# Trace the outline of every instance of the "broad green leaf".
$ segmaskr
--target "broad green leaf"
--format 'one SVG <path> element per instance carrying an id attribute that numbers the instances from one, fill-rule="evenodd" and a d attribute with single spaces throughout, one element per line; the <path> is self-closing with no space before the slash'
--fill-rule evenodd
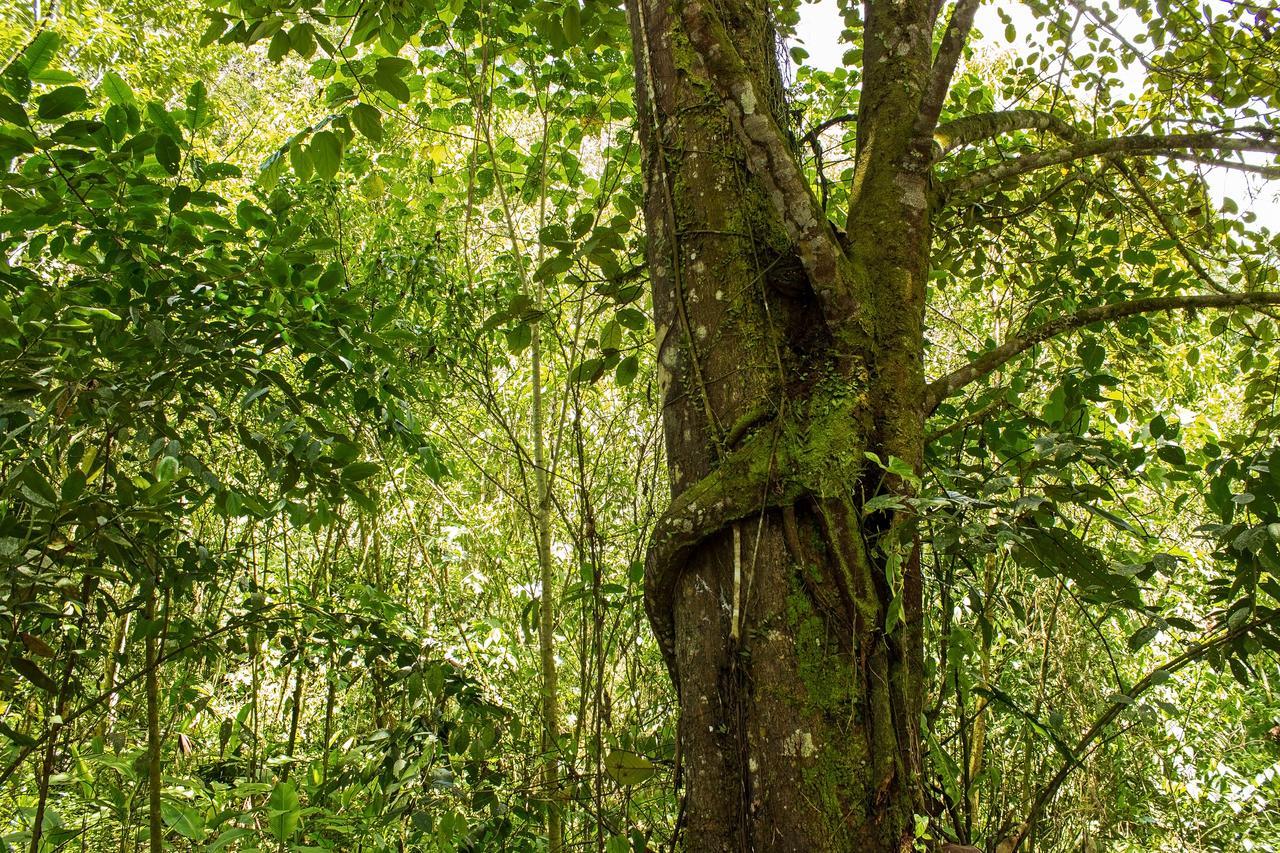
<path id="1" fill-rule="evenodd" d="M 652 762 L 646 757 L 630 751 L 618 749 L 613 749 L 605 758 L 604 763 L 606 771 L 610 777 L 620 784 L 626 786 L 631 786 L 639 784 L 650 778 L 655 773 L 655 768 Z"/>
<path id="2" fill-rule="evenodd" d="M 178 459 L 172 456 L 164 456 L 158 462 L 156 468 L 156 476 L 160 483 L 167 483 L 177 478 L 180 464 Z"/>
<path id="3" fill-rule="evenodd" d="M 619 386 L 626 386 L 631 384 L 638 373 L 639 367 L 639 362 L 638 357 L 633 354 L 622 359 L 619 363 L 615 371 L 615 380 Z"/>
<path id="4" fill-rule="evenodd" d="M 376 474 L 381 470 L 381 466 L 377 463 L 372 461 L 359 461 L 346 466 L 342 470 L 342 480 L 349 482 L 357 482 L 368 478 Z"/>
<path id="5" fill-rule="evenodd" d="M 620 309 L 616 315 L 617 321 L 624 327 L 633 331 L 640 331 L 645 328 L 648 321 L 644 313 L 636 309 L 627 307 Z"/>
<path id="6" fill-rule="evenodd" d="M 287 31 L 280 29 L 273 36 L 268 47 L 267 56 L 271 62 L 279 62 L 292 48 L 292 41 Z"/>
<path id="7" fill-rule="evenodd" d="M 530 345 L 532 335 L 532 331 L 530 325 L 526 323 L 522 323 L 510 329 L 505 334 L 508 351 L 514 354 L 518 354 Z"/>
<path id="8" fill-rule="evenodd" d="M 157 160 L 170 175 L 177 175 L 180 169 L 181 157 L 181 151 L 178 144 L 173 137 L 163 133 L 155 139 L 155 155 Z"/>
<path id="9" fill-rule="evenodd" d="M 337 135 L 330 131 L 325 130 L 314 133 L 309 148 L 309 158 L 317 176 L 323 180 L 331 180 L 337 173 L 341 164 L 342 150 L 342 144 Z"/>
<path id="10" fill-rule="evenodd" d="M 368 104 L 361 103 L 356 105 L 350 113 L 351 124 L 363 135 L 376 143 L 382 142 L 383 136 L 383 128 L 380 110 Z"/>
<path id="11" fill-rule="evenodd" d="M 273 837 L 282 844 L 291 840 L 296 831 L 300 818 L 300 807 L 299 798 L 293 783 L 285 781 L 275 784 L 267 804 L 268 822 Z"/>
<path id="12" fill-rule="evenodd" d="M 112 103 L 121 106 L 131 105 L 137 103 L 134 94 L 123 78 L 113 70 L 109 70 L 104 73 L 102 84 L 103 92 Z"/>
<path id="13" fill-rule="evenodd" d="M 25 127 L 29 125 L 29 120 L 24 109 L 16 102 L 4 95 L 0 95 L 0 119 L 20 127 Z"/>
<path id="14" fill-rule="evenodd" d="M 186 100 L 187 113 L 186 118 L 186 126 L 193 131 L 198 130 L 209 124 L 211 120 L 209 101 L 206 87 L 202 81 L 198 80 L 191 85 Z"/>
<path id="15" fill-rule="evenodd" d="M 62 43 L 62 37 L 56 32 L 45 28 L 33 38 L 21 55 L 22 62 L 30 76 L 34 77 L 50 65 Z"/>
<path id="16" fill-rule="evenodd" d="M 90 105 L 85 90 L 77 86 L 62 86 L 36 99 L 38 117 L 47 121 L 55 120 L 71 113 L 86 109 Z"/>
<path id="17" fill-rule="evenodd" d="M 196 841 L 202 840 L 205 834 L 205 821 L 203 816 L 197 809 L 181 805 L 164 802 L 163 807 L 163 817 L 166 825 L 172 830 L 186 838 Z"/>
<path id="18" fill-rule="evenodd" d="M 311 178 L 314 173 L 314 167 L 309 147 L 303 145 L 299 142 L 294 142 L 289 148 L 289 161 L 299 181 L 305 182 Z"/>
<path id="19" fill-rule="evenodd" d="M 35 663 L 25 658 L 15 656 L 11 660 L 10 665 L 18 674 L 37 687 L 50 694 L 58 694 L 58 689 L 57 683 L 40 669 Z"/>
<path id="20" fill-rule="evenodd" d="M 566 39 L 570 46 L 575 45 L 582 39 L 581 14 L 577 0 L 569 0 L 564 9 L 562 20 L 562 28 Z"/>

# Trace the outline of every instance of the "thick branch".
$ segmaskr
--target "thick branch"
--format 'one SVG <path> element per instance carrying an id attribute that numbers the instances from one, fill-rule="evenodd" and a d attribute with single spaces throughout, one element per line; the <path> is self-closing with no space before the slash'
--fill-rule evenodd
<path id="1" fill-rule="evenodd" d="M 917 138 L 927 139 L 935 128 L 965 44 L 968 39 L 980 0 L 957 0 L 930 73 L 929 79 L 922 94 L 920 111 L 914 128 Z"/>
<path id="2" fill-rule="evenodd" d="M 848 328 L 860 312 L 853 295 L 847 271 L 848 262 L 820 206 L 794 157 L 791 146 L 759 94 L 752 77 L 712 10 L 704 9 L 699 0 L 691 0 L 683 5 L 682 18 L 688 37 L 702 59 L 710 80 L 724 100 L 731 122 L 744 147 L 750 172 L 765 186 L 789 237 L 795 246 L 821 304 L 825 319 L 832 328 Z"/>
<path id="3" fill-rule="evenodd" d="M 1079 140 L 1079 133 L 1063 119 L 1048 112 L 1030 109 L 1013 110 L 981 113 L 968 116 L 939 125 L 932 136 L 936 145 L 935 159 L 940 159 L 956 149 L 984 140 L 1022 130 L 1031 130 L 1051 133 L 1067 142 L 1074 143 Z"/>
<path id="4" fill-rule="evenodd" d="M 1021 335 L 1012 337 L 960 368 L 930 383 L 925 390 L 924 412 L 930 414 L 942 400 L 969 384 L 987 375 L 1038 344 L 1065 333 L 1097 323 L 1112 321 L 1131 316 L 1180 309 L 1213 309 L 1254 308 L 1267 305 L 1280 305 L 1280 292 L 1260 292 L 1256 293 L 1228 293 L 1153 297 L 1092 307 L 1047 322 Z"/>
<path id="5" fill-rule="evenodd" d="M 1280 144 L 1269 136 L 1257 138 L 1228 137 L 1217 133 L 1198 133 L 1161 136 L 1143 134 L 1081 141 L 1066 147 L 1024 155 L 977 171 L 949 182 L 943 186 L 944 196 L 973 191 L 989 184 L 1037 170 L 1097 156 L 1141 155 L 1148 156 L 1177 156 L 1190 151 L 1204 150 L 1218 152 L 1234 151 L 1280 154 Z"/>

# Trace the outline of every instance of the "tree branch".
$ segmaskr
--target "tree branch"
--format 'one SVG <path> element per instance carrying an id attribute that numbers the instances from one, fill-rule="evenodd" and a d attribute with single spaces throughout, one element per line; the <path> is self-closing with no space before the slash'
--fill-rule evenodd
<path id="1" fill-rule="evenodd" d="M 795 159 L 792 148 L 757 91 L 753 78 L 712 10 L 705 10 L 699 0 L 683 3 L 682 18 L 687 35 L 702 60 L 710 80 L 723 99 L 732 124 L 744 148 L 749 169 L 766 189 L 800 258 L 821 305 L 824 317 L 833 329 L 849 327 L 862 312 L 850 288 L 849 263 L 823 211 Z"/>
<path id="2" fill-rule="evenodd" d="M 920 110 L 914 128 L 916 138 L 927 140 L 936 126 L 965 44 L 968 39 L 980 0 L 957 0 L 931 70 L 929 79 L 922 93 Z"/>
<path id="3" fill-rule="evenodd" d="M 1259 138 L 1231 137 L 1211 132 L 1162 136 L 1143 134 L 1127 136 L 1084 140 L 1062 148 L 1028 154 L 978 170 L 966 176 L 947 182 L 942 188 L 944 197 L 975 190 L 996 182 L 1040 169 L 1097 156 L 1139 155 L 1154 156 L 1180 156 L 1190 151 L 1205 150 L 1219 152 L 1229 151 L 1280 154 L 1280 145 L 1269 133 L 1261 132 Z"/>
<path id="4" fill-rule="evenodd" d="M 1280 179 L 1280 166 L 1274 166 L 1246 163 L 1196 155 L 1188 152 L 1170 152 L 1167 156 L 1175 159 L 1215 168 L 1222 168 L 1257 175 L 1269 179 Z"/>
<path id="5" fill-rule="evenodd" d="M 811 143 L 818 140 L 819 136 L 828 129 L 838 124 L 853 122 L 857 120 L 857 115 L 853 113 L 846 113 L 829 118 L 812 127 L 801 139 L 801 143 Z"/>
<path id="6" fill-rule="evenodd" d="M 1023 334 L 1012 337 L 963 366 L 930 383 L 925 390 L 924 413 L 930 414 L 942 400 L 969 384 L 987 375 L 1038 344 L 1062 334 L 1097 323 L 1112 321 L 1135 315 L 1194 308 L 1215 309 L 1252 308 L 1268 305 L 1280 305 L 1280 292 L 1260 292 L 1256 293 L 1224 293 L 1152 297 L 1091 307 L 1046 322 Z"/>
<path id="7" fill-rule="evenodd" d="M 955 150 L 981 140 L 993 138 L 1020 130 L 1031 130 L 1051 133 L 1069 143 L 1079 142 L 1080 134 L 1063 119 L 1048 112 L 1030 109 L 1016 109 L 1005 111 L 990 112 L 971 115 L 939 125 L 932 134 L 935 144 L 935 161 Z"/>

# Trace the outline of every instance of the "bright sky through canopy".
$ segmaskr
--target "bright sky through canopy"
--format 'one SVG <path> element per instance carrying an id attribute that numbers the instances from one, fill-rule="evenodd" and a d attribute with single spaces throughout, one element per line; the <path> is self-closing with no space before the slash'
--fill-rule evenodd
<path id="1" fill-rule="evenodd" d="M 1258 217 L 1258 223 L 1274 231 L 1280 230 L 1280 188 L 1271 182 L 1239 172 L 1218 168 L 1203 168 L 1211 192 L 1219 204 L 1225 197 L 1234 199 L 1242 211 L 1251 209 Z M 839 66 L 846 47 L 839 40 L 843 25 L 836 0 L 821 0 L 815 3 L 801 3 L 797 37 L 809 54 L 808 63 L 825 71 Z M 975 50 L 999 52 L 1016 49 L 998 36 L 1005 29 L 997 13 L 997 4 L 987 3 L 979 9 L 974 28 L 981 35 L 975 42 Z M 1020 38 L 1034 31 L 1034 18 L 1029 10 L 1020 3 L 999 4 L 1013 20 Z M 1120 76 L 1136 86 L 1141 83 L 1136 73 L 1121 69 Z"/>

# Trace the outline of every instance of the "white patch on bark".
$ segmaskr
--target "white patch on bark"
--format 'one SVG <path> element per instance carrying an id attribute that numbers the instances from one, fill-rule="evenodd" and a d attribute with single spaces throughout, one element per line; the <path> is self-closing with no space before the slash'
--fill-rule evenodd
<path id="1" fill-rule="evenodd" d="M 903 205 L 916 210 L 923 209 L 927 203 L 924 192 L 918 180 L 902 174 L 895 177 L 894 181 L 901 191 L 900 198 Z"/>
<path id="2" fill-rule="evenodd" d="M 809 758 L 816 754 L 816 749 L 811 732 L 797 730 L 787 737 L 782 744 L 782 750 L 784 754 L 792 757 Z"/>
<path id="3" fill-rule="evenodd" d="M 659 388 L 664 397 L 672 379 L 672 375 L 678 362 L 678 354 L 675 347 L 669 348 L 663 348 L 669 329 L 668 324 L 663 324 L 657 327 L 655 337 L 655 348 L 658 354 L 657 377 Z"/>

